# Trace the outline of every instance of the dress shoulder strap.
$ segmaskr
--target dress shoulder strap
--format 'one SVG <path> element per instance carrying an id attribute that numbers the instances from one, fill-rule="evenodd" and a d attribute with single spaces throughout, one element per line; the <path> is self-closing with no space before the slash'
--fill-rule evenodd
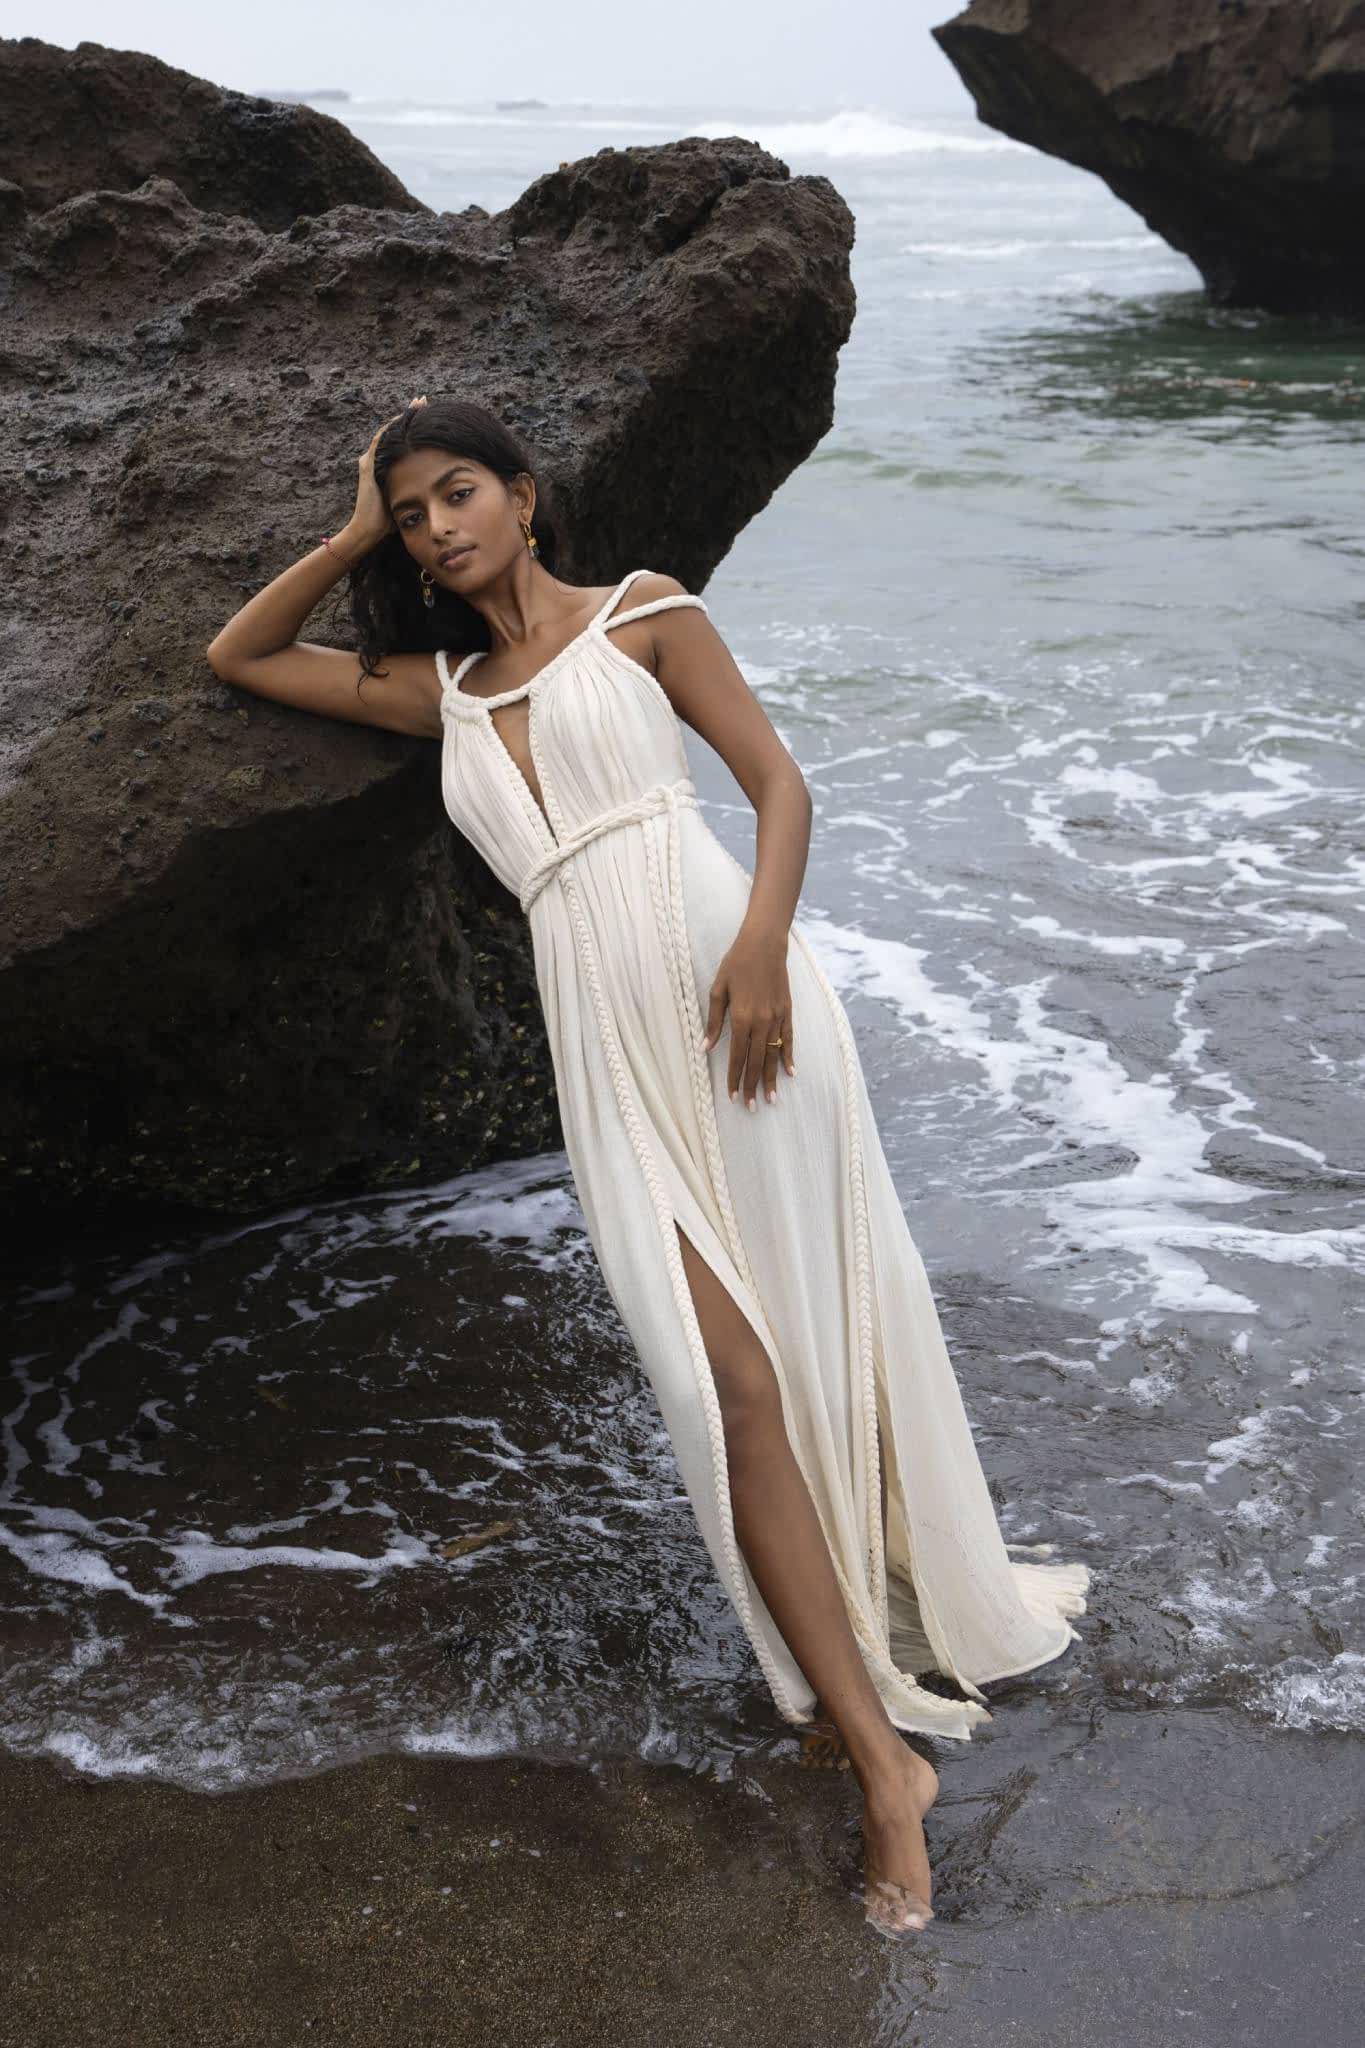
<path id="1" fill-rule="evenodd" d="M 612 617 L 607 617 L 626 588 L 638 577 L 652 572 L 641 568 L 631 572 L 621 583 L 598 615 L 598 620 L 605 628 L 646 616 L 671 607 L 690 606 L 706 612 L 707 608 L 699 596 L 683 593 L 670 594 L 631 608 Z"/>
<path id="2" fill-rule="evenodd" d="M 434 656 L 434 662 L 441 690 L 442 699 L 448 701 L 450 696 L 457 693 L 459 683 L 465 672 L 480 656 L 480 651 L 476 650 L 465 655 L 452 674 L 449 667 L 447 652 L 443 649 L 437 649 Z"/>
<path id="3" fill-rule="evenodd" d="M 640 576 L 650 572 L 641 567 L 628 572 L 621 580 L 595 616 L 592 624 L 604 624 L 620 598 L 633 582 Z"/>
<path id="4" fill-rule="evenodd" d="M 607 627 L 634 620 L 671 607 L 694 607 L 706 613 L 707 608 L 699 596 L 689 594 L 669 594 L 623 612 L 606 622 Z"/>

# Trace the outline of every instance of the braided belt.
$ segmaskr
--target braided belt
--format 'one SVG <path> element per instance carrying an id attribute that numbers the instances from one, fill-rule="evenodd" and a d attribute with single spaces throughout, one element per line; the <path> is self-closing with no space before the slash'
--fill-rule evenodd
<path id="1" fill-rule="evenodd" d="M 697 806 L 698 800 L 694 783 L 688 775 L 673 782 L 656 784 L 635 799 L 600 814 L 544 852 L 534 861 L 520 885 L 519 898 L 523 913 L 528 912 L 532 903 L 553 874 L 584 846 L 604 833 L 682 805 Z"/>

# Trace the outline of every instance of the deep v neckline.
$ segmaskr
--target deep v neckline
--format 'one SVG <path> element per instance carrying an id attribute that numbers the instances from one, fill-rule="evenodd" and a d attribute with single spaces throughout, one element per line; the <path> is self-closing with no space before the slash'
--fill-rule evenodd
<path id="1" fill-rule="evenodd" d="M 486 722 L 491 742 L 502 754 L 513 777 L 520 786 L 526 800 L 553 841 L 558 845 L 558 834 L 550 819 L 546 808 L 537 797 L 526 774 L 510 749 L 491 712 Z M 529 694 L 529 683 L 537 678 L 531 678 L 512 695 L 527 697 L 526 739 L 528 754 L 543 796 L 545 792 L 545 784 L 536 755 L 534 731 L 534 703 Z M 504 698 L 489 699 L 491 709 L 502 709 Z"/>
<path id="2" fill-rule="evenodd" d="M 575 650 L 596 632 L 604 639 L 603 623 L 630 585 L 647 570 L 634 569 L 621 580 L 595 614 L 561 649 L 521 684 L 482 697 L 462 689 L 462 678 L 469 667 L 484 657 L 486 650 L 475 650 L 461 661 L 448 681 L 449 694 L 476 713 L 484 713 L 490 741 L 496 747 L 518 787 L 519 795 L 553 846 L 561 843 L 547 807 L 549 795 L 539 761 L 536 757 L 533 688 L 559 668 Z M 508 746 L 491 713 L 524 697 L 528 699 L 526 727 L 527 748 L 545 804 L 538 799 L 527 776 Z M 438 656 L 438 669 L 444 662 L 444 653 Z"/>

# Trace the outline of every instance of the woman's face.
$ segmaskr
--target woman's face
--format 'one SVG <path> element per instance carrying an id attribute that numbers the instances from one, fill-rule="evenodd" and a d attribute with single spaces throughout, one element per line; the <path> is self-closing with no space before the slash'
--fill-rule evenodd
<path id="1" fill-rule="evenodd" d="M 460 595 L 498 574 L 525 544 L 519 517 L 519 501 L 498 475 L 474 460 L 434 447 L 405 452 L 393 465 L 386 480 L 389 509 L 409 555 L 439 583 Z"/>

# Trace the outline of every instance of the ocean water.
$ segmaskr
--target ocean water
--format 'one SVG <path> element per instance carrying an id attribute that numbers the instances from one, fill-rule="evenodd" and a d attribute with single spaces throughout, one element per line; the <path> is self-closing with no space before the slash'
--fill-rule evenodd
<path id="1" fill-rule="evenodd" d="M 1359 1427 L 1365 1227 L 1361 930 L 1365 864 L 1360 489 L 1365 330 L 1210 309 L 1193 270 L 1093 179 L 951 115 L 576 105 L 534 111 L 352 101 L 347 122 L 432 206 L 504 206 L 538 173 L 606 146 L 738 133 L 836 184 L 855 213 L 858 317 L 840 366 L 834 429 L 734 546 L 706 591 L 709 610 L 812 788 L 817 814 L 800 916 L 852 1016 L 890 1164 L 930 1274 L 1007 1539 L 1052 1544 L 1095 1574 L 1081 1640 L 1056 1665 L 991 1690 L 992 1704 L 1039 1697 L 1060 1718 L 1212 1704 L 1288 1729 L 1365 1727 Z M 12 1375 L 0 1407 L 0 1741 L 92 1774 L 151 1774 L 214 1792 L 381 1749 L 666 1757 L 712 1771 L 783 1732 L 697 1537 L 653 1400 L 603 1289 L 560 1153 L 416 1190 L 54 1248 L 12 1291 Z M 750 864 L 754 816 L 721 761 L 691 734 L 688 751 L 712 826 Z"/>

